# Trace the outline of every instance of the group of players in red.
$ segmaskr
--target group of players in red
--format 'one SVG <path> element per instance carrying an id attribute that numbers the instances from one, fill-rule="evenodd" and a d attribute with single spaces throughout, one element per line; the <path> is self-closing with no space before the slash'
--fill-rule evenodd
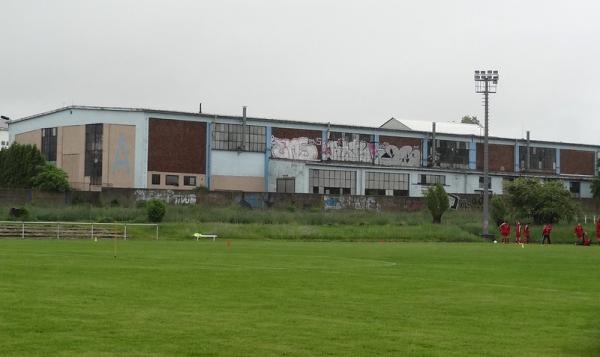
<path id="1" fill-rule="evenodd" d="M 521 243 L 525 244 L 529 243 L 530 233 L 530 229 L 528 224 L 522 225 L 518 220 L 515 225 L 515 243 L 521 244 Z M 579 222 L 575 227 L 574 232 L 576 239 L 576 244 L 588 246 L 592 243 L 590 239 Z M 511 226 L 505 221 L 499 225 L 499 230 L 502 237 L 502 243 L 506 244 L 510 243 L 510 237 Z M 546 243 L 551 244 L 551 240 L 552 224 L 545 224 L 542 229 L 542 244 Z M 598 244 L 600 245 L 600 216 L 595 223 L 595 233 Z"/>

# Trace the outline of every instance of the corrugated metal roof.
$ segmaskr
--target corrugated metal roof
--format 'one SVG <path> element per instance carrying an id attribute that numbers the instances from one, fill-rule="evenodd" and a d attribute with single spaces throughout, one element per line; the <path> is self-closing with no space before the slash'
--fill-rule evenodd
<path id="1" fill-rule="evenodd" d="M 478 136 L 483 135 L 483 129 L 479 126 L 475 124 L 470 124 L 447 122 L 436 122 L 436 133 L 465 135 L 474 135 Z M 392 129 L 399 128 L 407 128 L 410 130 L 431 132 L 433 122 L 429 121 L 398 119 L 392 118 L 381 126 L 383 128 L 388 128 Z"/>

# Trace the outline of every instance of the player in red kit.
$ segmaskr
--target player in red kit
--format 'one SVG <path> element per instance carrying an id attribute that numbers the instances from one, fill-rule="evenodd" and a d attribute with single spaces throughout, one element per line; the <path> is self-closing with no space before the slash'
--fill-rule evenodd
<path id="1" fill-rule="evenodd" d="M 552 226 L 551 224 L 548 224 L 544 225 L 542 233 L 543 238 L 542 241 L 542 246 L 546 240 L 549 244 L 551 244 L 551 240 L 550 235 L 552 230 Z"/>
<path id="2" fill-rule="evenodd" d="M 521 225 L 520 221 L 517 221 L 516 224 L 515 229 L 516 239 L 516 243 L 521 243 L 522 228 Z"/>
<path id="3" fill-rule="evenodd" d="M 577 242 L 576 240 L 576 244 L 583 244 L 584 242 L 583 238 L 584 234 L 584 231 L 582 226 L 579 222 L 575 227 L 574 232 L 576 236 Z"/>
<path id="4" fill-rule="evenodd" d="M 596 236 L 598 244 L 600 244 L 600 217 L 599 217 L 596 222 Z"/>
<path id="5" fill-rule="evenodd" d="M 505 220 L 499 227 L 500 232 L 502 236 L 502 243 L 506 243 L 505 244 L 509 243 L 510 226 Z"/>
<path id="6" fill-rule="evenodd" d="M 528 244 L 530 233 L 530 229 L 528 224 L 525 224 L 524 228 L 523 229 L 523 242 L 526 244 Z"/>

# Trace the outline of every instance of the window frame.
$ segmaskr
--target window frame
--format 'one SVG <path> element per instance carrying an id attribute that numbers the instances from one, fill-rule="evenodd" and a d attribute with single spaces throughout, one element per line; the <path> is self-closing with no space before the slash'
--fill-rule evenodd
<path id="1" fill-rule="evenodd" d="M 179 175 L 165 175 L 165 185 L 168 186 L 174 186 L 179 187 Z M 174 182 L 169 183 L 169 179 L 171 178 L 171 180 L 174 176 L 176 178 L 176 182 L 172 183 Z"/>

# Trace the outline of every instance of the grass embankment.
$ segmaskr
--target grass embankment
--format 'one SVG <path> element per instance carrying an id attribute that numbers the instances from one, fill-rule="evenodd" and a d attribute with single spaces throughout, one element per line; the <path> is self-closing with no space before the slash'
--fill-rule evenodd
<path id="1" fill-rule="evenodd" d="M 600 355 L 600 335 L 596 326 L 600 318 L 600 274 L 596 268 L 600 249 L 568 246 L 507 246 L 484 244 L 417 244 L 265 241 L 243 240 L 208 242 L 137 241 L 117 242 L 117 259 L 113 258 L 113 242 L 0 240 L 0 349 L 3 355 L 28 356 L 162 355 L 179 356 L 215 355 L 264 356 L 295 355 L 500 356 L 587 356 Z"/>
<path id="2" fill-rule="evenodd" d="M 215 233 L 224 238 L 233 239 L 249 238 L 270 239 L 335 240 L 389 240 L 412 241 L 465 242 L 481 241 L 481 213 L 477 211 L 449 211 L 444 216 L 442 225 L 431 225 L 431 216 L 427 211 L 413 212 L 391 212 L 320 210 L 278 209 L 251 210 L 235 206 L 225 207 L 209 207 L 199 206 L 168 206 L 166 215 L 160 229 L 160 239 L 190 239 L 195 232 Z M 28 212 L 28 220 L 39 221 L 147 223 L 145 207 L 122 207 L 79 205 L 52 207 L 30 205 L 25 207 Z M 555 226 L 552 243 L 573 243 L 573 223 L 563 223 Z M 156 236 L 151 229 L 130 227 L 129 232 L 133 238 L 144 239 L 152 239 Z M 542 227 L 534 226 L 531 232 L 531 243 L 539 242 Z M 593 237 L 595 228 L 592 223 L 588 223 L 585 228 Z M 0 214 L 8 218 L 9 207 L 0 207 Z M 491 231 L 497 234 L 496 227 L 491 226 Z"/>

